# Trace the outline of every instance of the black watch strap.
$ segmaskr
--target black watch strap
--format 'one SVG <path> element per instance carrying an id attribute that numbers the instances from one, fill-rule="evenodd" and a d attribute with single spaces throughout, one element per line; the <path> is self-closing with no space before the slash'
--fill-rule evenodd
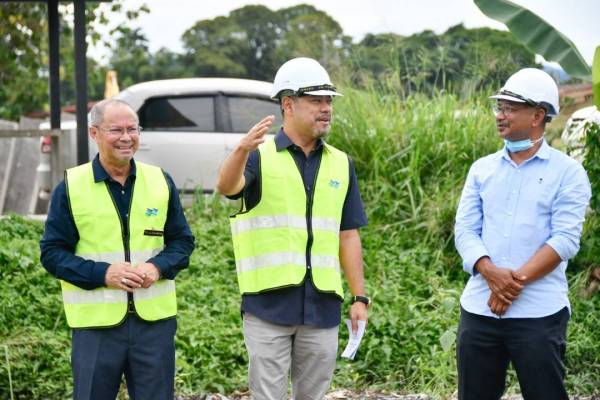
<path id="1" fill-rule="evenodd" d="M 370 303 L 371 302 L 369 297 L 365 296 L 358 295 L 352 297 L 352 304 L 356 302 L 360 302 L 368 306 Z"/>

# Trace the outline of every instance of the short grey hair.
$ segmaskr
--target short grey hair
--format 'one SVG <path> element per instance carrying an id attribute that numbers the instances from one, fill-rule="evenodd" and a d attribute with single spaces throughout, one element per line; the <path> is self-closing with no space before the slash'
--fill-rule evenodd
<path id="1" fill-rule="evenodd" d="M 103 121 L 104 115 L 108 107 L 113 106 L 124 106 L 128 108 L 135 114 L 137 119 L 137 114 L 130 105 L 126 102 L 122 100 L 114 99 L 105 99 L 95 104 L 90 111 L 89 122 L 89 126 L 99 126 Z"/>

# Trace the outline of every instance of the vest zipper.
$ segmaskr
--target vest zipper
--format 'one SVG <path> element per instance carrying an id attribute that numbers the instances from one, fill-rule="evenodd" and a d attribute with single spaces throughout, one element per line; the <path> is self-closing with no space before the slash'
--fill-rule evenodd
<path id="1" fill-rule="evenodd" d="M 131 262 L 130 247 L 129 241 L 130 235 L 130 221 L 131 207 L 134 193 L 135 181 L 133 181 L 127 217 L 127 235 L 125 232 L 125 226 L 120 213 L 118 207 L 107 182 L 105 182 L 106 187 L 110 197 L 112 201 L 118 216 L 121 227 L 121 235 L 123 244 L 125 259 L 126 262 Z M 127 291 L 127 297 L 128 301 L 127 308 L 127 312 L 133 312 L 137 314 L 135 308 L 135 304 L 133 300 L 133 294 Z"/>
<path id="2" fill-rule="evenodd" d="M 311 252 L 312 244 L 314 239 L 312 227 L 312 209 L 314 198 L 314 194 L 316 187 L 316 183 L 320 167 L 322 155 L 322 151 L 318 156 L 319 158 L 312 184 L 312 189 L 310 195 L 311 196 L 307 196 L 306 203 L 306 212 L 307 234 L 306 257 L 306 263 L 307 269 L 311 270 Z M 304 185 L 303 173 L 299 165 L 295 162 L 300 174 L 301 179 Z M 310 274 L 311 280 L 312 282 L 312 274 Z M 306 187 L 305 190 L 306 195 Z"/>
<path id="3" fill-rule="evenodd" d="M 312 210 L 314 201 L 314 197 L 316 189 L 316 183 L 320 167 L 322 152 L 319 156 L 319 159 L 313 180 L 311 189 L 310 198 L 307 198 L 307 224 L 308 236 L 306 252 L 306 260 L 308 269 L 311 269 L 311 256 L 312 244 L 314 240 L 314 236 L 312 226 Z M 312 281 L 312 272 L 310 275 Z"/>

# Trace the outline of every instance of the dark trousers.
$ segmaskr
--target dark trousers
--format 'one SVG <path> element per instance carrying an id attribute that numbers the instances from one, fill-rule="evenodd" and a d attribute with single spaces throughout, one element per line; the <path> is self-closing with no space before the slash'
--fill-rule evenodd
<path id="1" fill-rule="evenodd" d="M 457 341 L 458 384 L 459 400 L 500 400 L 505 388 L 506 374 L 510 360 L 516 372 L 522 394 L 525 400 L 563 400 L 568 398 L 564 384 L 565 369 L 563 364 L 566 347 L 566 329 L 569 316 L 567 307 L 552 315 L 540 318 L 515 318 L 499 319 L 473 314 L 462 309 Z"/>
<path id="2" fill-rule="evenodd" d="M 116 398 L 123 374 L 125 375 L 129 396 L 131 400 L 146 399 L 166 400 L 174 398 L 175 353 L 174 340 L 176 329 L 176 318 L 151 323 L 142 320 L 133 314 L 128 314 L 124 322 L 117 327 L 98 329 L 78 329 L 72 331 L 72 365 L 74 381 L 73 397 L 77 400 L 88 400 L 92 399 L 107 400 Z"/>

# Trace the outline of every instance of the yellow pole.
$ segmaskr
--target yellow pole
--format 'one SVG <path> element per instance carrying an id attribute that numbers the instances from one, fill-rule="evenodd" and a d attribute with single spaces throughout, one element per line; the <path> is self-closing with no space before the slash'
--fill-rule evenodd
<path id="1" fill-rule="evenodd" d="M 106 74 L 105 87 L 104 98 L 107 99 L 112 97 L 119 93 L 119 88 L 117 80 L 117 72 L 114 70 L 108 70 Z"/>

